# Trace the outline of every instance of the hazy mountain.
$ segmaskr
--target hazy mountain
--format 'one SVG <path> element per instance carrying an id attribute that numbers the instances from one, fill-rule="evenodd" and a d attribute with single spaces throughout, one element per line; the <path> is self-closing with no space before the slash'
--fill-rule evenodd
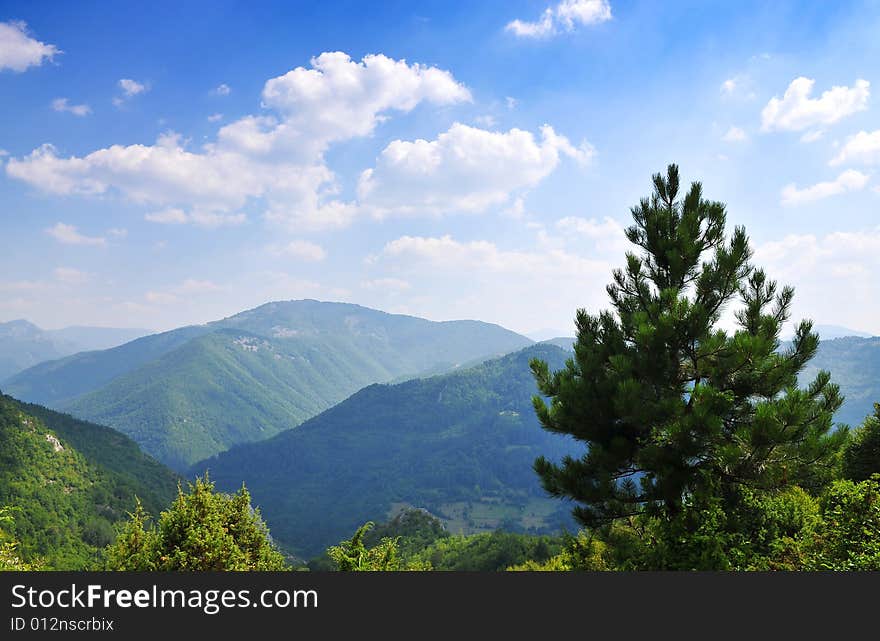
<path id="1" fill-rule="evenodd" d="M 816 355 L 808 364 L 801 378 L 802 383 L 812 379 L 819 369 L 830 371 L 833 382 L 838 384 L 846 398 L 845 403 L 835 416 L 835 421 L 855 426 L 861 424 L 865 417 L 873 413 L 873 403 L 880 402 L 880 337 L 865 338 L 845 337 L 829 340 L 822 340 Z"/>
<path id="2" fill-rule="evenodd" d="M 843 337 L 854 337 L 867 338 L 872 336 L 872 334 L 865 332 L 848 328 L 842 326 L 829 324 L 817 324 L 813 326 L 813 331 L 819 334 L 821 340 L 831 340 Z M 794 337 L 791 332 L 783 336 L 783 340 L 789 341 Z"/>
<path id="3" fill-rule="evenodd" d="M 355 305 L 304 300 L 270 303 L 219 321 L 149 336 L 110 350 L 81 354 L 34 367 L 9 379 L 4 387 L 16 396 L 71 411 L 75 415 L 112 426 L 136 439 L 149 453 L 179 470 L 237 443 L 261 439 L 295 426 L 369 384 L 434 370 L 447 370 L 471 360 L 506 353 L 532 343 L 528 339 L 496 325 L 474 321 L 434 322 L 413 317 L 389 314 Z"/>
<path id="4" fill-rule="evenodd" d="M 70 327 L 58 330 L 44 330 L 25 320 L 19 319 L 0 324 L 0 381 L 36 364 L 87 350 L 104 349 L 118 345 L 148 333 L 146 330 L 92 327 Z"/>
<path id="5" fill-rule="evenodd" d="M 171 471 L 143 454 L 132 440 L 108 428 L 83 422 L 41 407 L 21 403 L 8 396 L 0 395 L 0 506 L 11 506 L 14 522 L 10 530 L 20 544 L 20 552 L 27 559 L 39 557 L 48 563 L 50 569 L 82 569 L 99 557 L 99 551 L 115 537 L 114 524 L 126 518 L 139 496 L 147 510 L 155 515 L 173 500 L 178 479 Z"/>
<path id="6" fill-rule="evenodd" d="M 207 470 L 220 487 L 233 491 L 244 481 L 270 526 L 274 537 L 301 554 L 311 555 L 338 541 L 368 519 L 381 521 L 396 508 L 406 505 L 426 508 L 443 519 L 451 533 L 490 530 L 500 526 L 510 529 L 554 530 L 562 523 L 569 523 L 570 505 L 546 497 L 531 466 L 536 456 L 545 455 L 554 459 L 581 449 L 572 439 L 541 430 L 530 402 L 536 388 L 527 362 L 535 355 L 560 369 L 569 354 L 555 346 L 539 344 L 464 371 L 392 385 L 371 385 L 298 427 L 264 441 L 238 446 L 191 468 L 193 474 Z"/>

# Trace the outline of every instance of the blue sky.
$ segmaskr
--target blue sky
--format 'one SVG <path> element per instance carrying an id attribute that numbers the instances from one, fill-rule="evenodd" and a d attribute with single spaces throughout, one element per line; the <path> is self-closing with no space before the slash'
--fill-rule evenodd
<path id="1" fill-rule="evenodd" d="M 630 207 L 650 191 L 650 175 L 676 161 L 686 180 L 701 180 L 707 197 L 727 202 L 729 225 L 744 224 L 769 275 L 796 287 L 795 316 L 880 333 L 880 106 L 880 2 L 625 2 L 618 0 L 509 1 L 505 2 L 235 3 L 0 2 L 0 218 L 0 321 L 23 317 L 47 328 L 84 324 L 163 329 L 220 318 L 271 300 L 302 298 L 345 301 L 433 319 L 478 318 L 526 333 L 545 328 L 570 334 L 575 309 L 606 307 L 605 285 L 622 262 Z"/>

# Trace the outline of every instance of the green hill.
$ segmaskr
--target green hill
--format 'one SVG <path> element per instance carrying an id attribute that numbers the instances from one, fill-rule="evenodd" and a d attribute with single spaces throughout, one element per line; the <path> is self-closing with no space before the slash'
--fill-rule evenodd
<path id="1" fill-rule="evenodd" d="M 568 354 L 554 345 L 536 345 L 463 371 L 391 385 L 372 385 L 296 428 L 261 442 L 238 446 L 191 468 L 194 475 L 208 470 L 221 489 L 236 489 L 244 481 L 269 524 L 275 538 L 301 555 L 314 555 L 342 538 L 368 519 L 380 521 L 404 506 L 422 507 L 439 516 L 452 533 L 486 531 L 498 528 L 538 532 L 553 531 L 568 520 L 569 505 L 546 497 L 530 465 L 539 453 L 554 458 L 579 450 L 572 440 L 546 433 L 538 425 L 529 399 L 537 391 L 527 363 L 533 355 L 545 359 L 553 368 L 561 368 Z"/>
<path id="2" fill-rule="evenodd" d="M 52 569 L 83 569 L 100 559 L 100 550 L 114 538 L 114 524 L 125 518 L 135 505 L 135 497 L 139 497 L 148 511 L 156 515 L 172 500 L 176 491 L 177 477 L 169 470 L 140 452 L 136 444 L 128 438 L 108 428 L 83 422 L 41 407 L 21 403 L 8 396 L 0 395 L 0 506 L 11 506 L 14 520 L 11 532 L 20 543 L 19 551 L 25 559 L 41 558 Z"/>
<path id="3" fill-rule="evenodd" d="M 18 397 L 68 411 L 77 416 L 105 424 L 133 437 L 145 450 L 163 462 L 179 470 L 238 443 L 263 439 L 299 424 L 369 384 L 418 375 L 423 372 L 447 370 L 461 364 L 506 353 L 530 344 L 530 340 L 496 325 L 474 321 L 433 322 L 409 316 L 389 314 L 355 305 L 304 300 L 272 303 L 202 326 L 185 328 L 143 338 L 110 350 L 82 354 L 30 368 L 9 380 L 4 387 Z"/>

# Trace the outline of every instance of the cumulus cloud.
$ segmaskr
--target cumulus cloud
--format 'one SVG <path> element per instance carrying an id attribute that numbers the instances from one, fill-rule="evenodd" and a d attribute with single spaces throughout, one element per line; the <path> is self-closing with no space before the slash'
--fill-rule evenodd
<path id="1" fill-rule="evenodd" d="M 69 104 L 68 98 L 57 98 L 52 101 L 52 107 L 55 112 L 67 112 L 80 117 L 86 116 L 91 113 L 91 108 L 86 104 L 75 105 Z"/>
<path id="2" fill-rule="evenodd" d="M 375 215 L 462 212 L 482 212 L 491 206 L 506 203 L 514 193 L 534 186 L 555 169 L 564 155 L 582 163 L 588 163 L 595 152 L 587 142 L 576 148 L 566 137 L 557 134 L 549 125 L 542 126 L 539 140 L 530 132 L 514 128 L 506 132 L 492 132 L 456 123 L 435 140 L 393 141 L 380 154 L 376 166 L 363 172 L 358 183 L 358 195 L 360 204 Z"/>
<path id="3" fill-rule="evenodd" d="M 849 137 L 837 155 L 828 163 L 833 166 L 848 163 L 858 163 L 870 165 L 876 164 L 880 164 L 880 129 L 871 132 L 861 131 L 853 136 Z"/>
<path id="4" fill-rule="evenodd" d="M 762 111 L 762 131 L 782 130 L 789 131 L 800 131 L 822 125 L 829 125 L 857 112 L 867 109 L 867 105 L 870 94 L 870 84 L 867 80 L 857 79 L 853 87 L 835 86 L 821 94 L 820 98 L 810 98 L 816 80 L 804 77 L 798 77 L 792 81 L 781 99 L 777 97 L 772 98 Z"/>
<path id="5" fill-rule="evenodd" d="M 728 130 L 722 137 L 722 141 L 734 143 L 739 142 L 743 142 L 747 140 L 747 136 L 743 129 L 733 126 L 731 126 Z"/>
<path id="6" fill-rule="evenodd" d="M 267 248 L 270 253 L 276 256 L 289 256 L 301 260 L 311 262 L 318 262 L 324 260 L 327 254 L 326 250 L 319 245 L 305 240 L 298 239 L 282 244 L 271 245 Z"/>
<path id="7" fill-rule="evenodd" d="M 210 122 L 218 122 L 223 119 L 223 114 L 219 113 L 215 113 L 208 116 L 207 119 Z"/>
<path id="8" fill-rule="evenodd" d="M 783 205 L 797 205 L 807 203 L 848 192 L 862 190 L 868 182 L 869 176 L 858 171 L 848 170 L 842 173 L 833 181 L 820 182 L 809 187 L 799 189 L 793 183 L 782 188 L 781 201 Z"/>
<path id="9" fill-rule="evenodd" d="M 621 224 L 609 217 L 604 217 L 601 221 L 594 218 L 589 219 L 580 217 L 569 216 L 558 220 L 555 224 L 556 229 L 562 232 L 568 237 L 584 238 L 593 242 L 597 250 L 601 252 L 607 252 L 622 256 L 628 247 L 628 241 L 625 235 L 625 229 Z"/>
<path id="10" fill-rule="evenodd" d="M 11 21 L 9 22 L 0 22 L 0 71 L 7 70 L 22 72 L 31 67 L 42 65 L 44 62 L 53 60 L 54 56 L 62 53 L 55 45 L 43 43 L 28 35 L 26 22 Z"/>
<path id="11" fill-rule="evenodd" d="M 59 222 L 44 231 L 62 244 L 83 245 L 102 246 L 106 245 L 106 237 L 88 236 L 80 233 L 75 226 L 66 224 Z"/>
<path id="12" fill-rule="evenodd" d="M 223 83 L 218 86 L 212 90 L 212 93 L 219 96 L 228 96 L 231 92 L 231 88 L 227 84 Z"/>
<path id="13" fill-rule="evenodd" d="M 118 107 L 122 106 L 125 102 L 134 97 L 141 94 L 146 93 L 149 89 L 149 85 L 127 78 L 123 78 L 118 81 L 117 85 L 122 90 L 122 95 L 118 96 L 113 99 L 113 104 Z"/>
<path id="14" fill-rule="evenodd" d="M 543 38 L 555 35 L 562 32 L 571 32 L 578 26 L 586 26 L 604 22 L 612 19 L 611 6 L 607 0 L 564 0 L 558 4 L 546 8 L 537 21 L 525 21 L 516 19 L 506 25 L 506 30 L 519 37 L 534 38 Z"/>
<path id="15" fill-rule="evenodd" d="M 154 222 L 212 226 L 244 223 L 244 215 L 235 213 L 250 201 L 258 199 L 268 220 L 296 229 L 345 226 L 357 213 L 356 205 L 336 200 L 335 176 L 322 157 L 330 144 L 368 135 L 392 112 L 408 112 L 421 103 L 444 105 L 471 100 L 470 92 L 447 71 L 377 55 L 366 56 L 359 63 L 340 51 L 314 57 L 309 68 L 300 67 L 266 82 L 262 94 L 263 114 L 246 116 L 219 129 L 216 140 L 193 150 L 178 134 L 165 133 L 152 145 L 115 145 L 78 157 L 62 157 L 52 145 L 41 146 L 22 158 L 11 158 L 6 165 L 6 174 L 45 191 L 62 195 L 92 195 L 115 194 L 132 202 L 164 208 L 146 215 Z"/>

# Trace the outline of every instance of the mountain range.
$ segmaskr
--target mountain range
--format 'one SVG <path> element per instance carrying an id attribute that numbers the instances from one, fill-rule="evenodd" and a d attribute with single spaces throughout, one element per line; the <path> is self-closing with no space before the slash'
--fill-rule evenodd
<path id="1" fill-rule="evenodd" d="M 548 433 L 539 426 L 530 400 L 537 390 L 528 365 L 531 357 L 543 358 L 553 368 L 561 368 L 570 354 L 555 345 L 538 344 L 462 371 L 395 384 L 373 384 L 296 428 L 264 441 L 240 445 L 192 467 L 190 475 L 207 473 L 221 488 L 232 491 L 245 483 L 269 524 L 274 537 L 298 554 L 312 555 L 337 542 L 367 520 L 381 520 L 404 507 L 424 508 L 439 517 L 453 534 L 504 529 L 536 532 L 555 531 L 562 525 L 571 525 L 568 503 L 547 498 L 531 465 L 539 454 L 554 459 L 583 452 L 581 446 L 568 437 Z"/>
<path id="2" fill-rule="evenodd" d="M 2 388 L 13 396 L 69 412 L 81 418 L 108 425 L 134 438 L 150 454 L 178 471 L 238 443 L 261 440 L 292 427 L 330 407 L 367 385 L 451 369 L 464 363 L 503 354 L 530 344 L 532 340 L 496 325 L 470 320 L 435 322 L 409 316 L 390 314 L 350 304 L 302 300 L 270 303 L 215 322 L 147 336 L 109 350 L 90 352 L 40 364 L 3 381 Z"/>
<path id="3" fill-rule="evenodd" d="M 79 352 L 107 349 L 127 342 L 149 333 L 147 330 L 133 329 L 75 326 L 54 330 L 45 330 L 25 320 L 19 319 L 0 323 L 0 381 L 36 364 L 49 360 L 56 359 Z"/>

